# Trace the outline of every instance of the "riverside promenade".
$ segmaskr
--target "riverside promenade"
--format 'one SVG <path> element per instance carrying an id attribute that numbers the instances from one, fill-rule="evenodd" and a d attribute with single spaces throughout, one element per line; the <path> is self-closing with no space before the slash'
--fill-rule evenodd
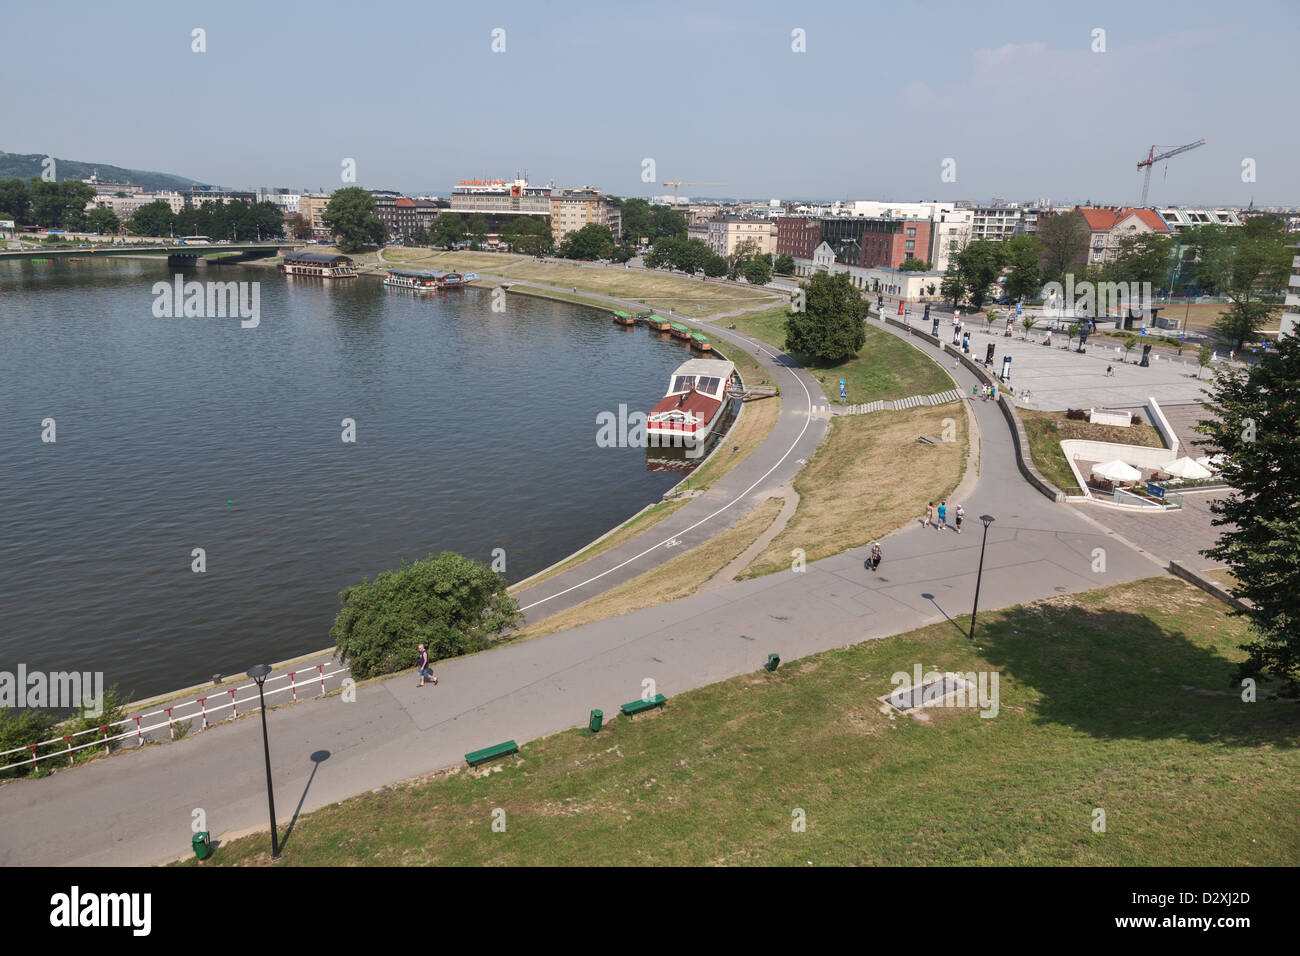
<path id="1" fill-rule="evenodd" d="M 965 478 L 960 498 L 969 518 L 964 535 L 910 525 L 883 539 L 885 558 L 878 575 L 865 571 L 863 548 L 810 564 L 804 573 L 781 573 L 711 589 L 684 599 L 438 665 L 439 685 L 419 688 L 410 674 L 359 686 L 354 702 L 335 695 L 276 710 L 268 715 L 276 801 L 282 833 L 298 813 L 461 762 L 463 753 L 511 737 L 524 746 L 539 737 L 584 724 L 591 707 L 615 714 L 620 703 L 639 697 L 645 677 L 667 696 L 758 669 L 770 651 L 786 661 L 970 613 L 982 534 L 978 515 L 993 514 L 979 603 L 984 610 L 1159 574 L 1160 566 L 1075 509 L 1052 503 L 1026 484 L 1017 470 L 1010 433 L 996 405 L 976 402 L 971 407 L 978 430 L 980 471 Z M 4 865 L 109 865 L 158 863 L 186 855 L 196 810 L 218 840 L 267 827 L 259 719 L 241 719 L 167 746 L 145 747 L 41 780 L 23 779 L 0 787 L 0 863 Z M 951 371 L 959 390 L 968 394 L 976 380 L 964 367 L 953 371 L 939 350 L 913 337 L 912 343 Z M 769 460 L 784 453 L 775 429 L 761 450 Z M 1106 549 L 1105 572 L 1094 572 L 1094 548 Z M 865 687 L 864 700 L 886 691 Z"/>

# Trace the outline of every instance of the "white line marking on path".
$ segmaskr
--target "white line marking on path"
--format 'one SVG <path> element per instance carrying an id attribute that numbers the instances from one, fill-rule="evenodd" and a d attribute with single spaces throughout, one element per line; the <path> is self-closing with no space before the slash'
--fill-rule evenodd
<path id="1" fill-rule="evenodd" d="M 805 417 L 803 426 L 791 445 L 771 468 L 730 502 L 682 531 L 684 535 L 704 524 L 742 500 L 755 488 L 769 477 L 785 460 L 798 444 L 812 421 L 811 413 Z M 640 553 L 586 580 L 561 591 L 522 607 L 521 611 L 526 611 L 585 586 L 633 562 L 670 542 L 677 541 L 675 537 L 662 541 Z M 792 373 L 805 393 L 807 407 L 811 412 L 812 406 L 811 394 L 796 371 L 792 369 Z M 758 349 L 775 359 L 778 355 L 757 344 Z"/>

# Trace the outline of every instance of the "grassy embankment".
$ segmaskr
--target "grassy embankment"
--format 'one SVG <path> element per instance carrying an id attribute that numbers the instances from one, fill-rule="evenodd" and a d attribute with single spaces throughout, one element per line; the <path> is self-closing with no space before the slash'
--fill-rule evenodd
<path id="1" fill-rule="evenodd" d="M 883 399 L 894 399 L 945 391 L 954 388 L 952 381 L 936 363 L 918 350 L 889 333 L 868 324 L 865 345 L 858 355 L 842 363 L 818 363 L 806 356 L 794 355 L 823 384 L 827 399 L 839 403 L 839 380 L 846 380 L 846 404 L 857 404 Z M 734 318 L 737 329 L 779 349 L 784 348 L 786 310 L 783 306 Z"/>
<path id="2" fill-rule="evenodd" d="M 741 576 L 752 577 L 790 568 L 794 549 L 801 549 L 809 562 L 871 543 L 921 515 L 927 502 L 944 500 L 960 483 L 968 449 L 968 422 L 960 401 L 946 405 L 834 418 L 829 435 L 793 482 L 800 499 L 794 515 L 766 549 L 751 562 Z M 947 433 L 953 440 L 928 445 L 917 441 L 918 436 L 927 435 L 942 439 Z"/>
<path id="3" fill-rule="evenodd" d="M 1064 440 L 1084 440 L 1118 443 L 1160 448 L 1165 446 L 1157 430 L 1148 424 L 1126 427 L 1105 425 L 1067 419 L 1064 412 L 1048 412 L 1019 408 L 1018 412 L 1028 435 L 1032 460 L 1042 475 L 1068 495 L 1082 494 L 1060 444 Z"/>
<path id="4" fill-rule="evenodd" d="M 458 767 L 360 796 L 300 817 L 284 847 L 283 865 L 808 865 L 1293 865 L 1300 854 L 1300 817 L 1294 811 L 1294 782 L 1300 774 L 1300 715 L 1292 702 L 1242 703 L 1233 675 L 1246 625 L 1206 594 L 1174 578 L 1162 577 L 982 614 L 975 645 L 948 622 L 755 672 L 672 697 L 664 711 L 630 720 L 616 716 L 594 737 L 584 727 L 525 744 L 520 754 L 475 772 Z M 875 697 L 892 691 L 891 673 L 929 669 L 999 673 L 998 715 L 986 720 L 974 709 L 929 709 L 919 718 L 882 713 Z M 265 833 L 223 844 L 205 865 L 266 865 Z M 506 831 L 491 828 L 496 808 L 505 811 Z M 1093 832 L 1097 809 L 1105 812 L 1105 832 Z M 794 828 L 800 810 L 806 815 L 806 832 Z"/>

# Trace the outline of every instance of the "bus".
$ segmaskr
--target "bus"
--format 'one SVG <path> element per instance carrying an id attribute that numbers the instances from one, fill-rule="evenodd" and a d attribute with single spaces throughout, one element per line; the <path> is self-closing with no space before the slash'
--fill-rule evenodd
<path id="1" fill-rule="evenodd" d="M 210 237 L 199 235 L 189 236 L 178 237 L 176 241 L 178 245 L 204 245 L 211 244 Z"/>

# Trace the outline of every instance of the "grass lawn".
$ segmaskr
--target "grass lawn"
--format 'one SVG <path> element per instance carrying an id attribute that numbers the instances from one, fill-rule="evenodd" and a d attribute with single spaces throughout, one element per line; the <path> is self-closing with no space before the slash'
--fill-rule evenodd
<path id="1" fill-rule="evenodd" d="M 1031 458 L 1042 475 L 1067 494 L 1074 495 L 1082 494 L 1060 444 L 1064 440 L 1076 439 L 1127 444 L 1158 448 L 1165 446 L 1156 429 L 1148 424 L 1134 425 L 1127 428 L 1067 419 L 1064 412 L 1048 412 L 1019 408 L 1018 412 L 1029 438 Z"/>
<path id="2" fill-rule="evenodd" d="M 284 847 L 283 865 L 874 865 L 1294 865 L 1300 852 L 1300 816 L 1295 813 L 1294 783 L 1300 774 L 1300 713 L 1293 702 L 1242 703 L 1233 676 L 1245 625 L 1205 593 L 1172 577 L 1162 577 L 983 614 L 975 645 L 948 622 L 753 672 L 671 698 L 665 710 L 629 720 L 616 716 L 594 737 L 584 727 L 524 745 L 521 753 L 475 773 L 459 767 L 360 796 L 301 817 Z M 998 673 L 998 714 L 986 720 L 974 709 L 929 709 L 918 718 L 882 713 L 876 697 L 893 690 L 890 674 L 926 669 Z M 266 865 L 267 837 L 261 833 L 223 844 L 204 865 Z M 492 831 L 494 809 L 505 810 L 506 831 Z M 1096 809 L 1106 812 L 1106 832 L 1091 830 Z M 797 810 L 806 814 L 806 832 L 796 832 Z"/>
<path id="3" fill-rule="evenodd" d="M 779 513 L 782 503 L 781 498 L 771 498 L 717 536 L 661 565 L 580 604 L 543 619 L 512 634 L 511 638 L 530 638 L 576 627 L 643 608 L 666 603 L 691 594 L 745 550 L 768 528 Z"/>
<path id="4" fill-rule="evenodd" d="M 824 391 L 830 400 L 838 402 L 840 379 L 846 380 L 847 404 L 864 403 L 882 399 L 888 400 L 945 391 L 955 387 L 952 380 L 939 365 L 906 342 L 880 329 L 867 325 L 865 346 L 856 357 L 840 364 L 822 364 L 800 355 L 793 356 L 824 384 Z M 784 306 L 733 318 L 738 329 L 779 349 L 784 347 L 786 310 Z"/>
<path id="5" fill-rule="evenodd" d="M 790 569 L 793 549 L 803 549 L 809 562 L 870 543 L 921 515 L 928 501 L 939 501 L 952 492 L 960 481 L 968 449 L 968 422 L 962 404 L 957 401 L 946 405 L 834 418 L 828 436 L 795 479 L 794 486 L 801 498 L 793 518 L 744 572 L 744 578 Z M 919 435 L 943 436 L 946 420 L 951 422 L 953 441 L 931 445 L 916 442 Z"/>

